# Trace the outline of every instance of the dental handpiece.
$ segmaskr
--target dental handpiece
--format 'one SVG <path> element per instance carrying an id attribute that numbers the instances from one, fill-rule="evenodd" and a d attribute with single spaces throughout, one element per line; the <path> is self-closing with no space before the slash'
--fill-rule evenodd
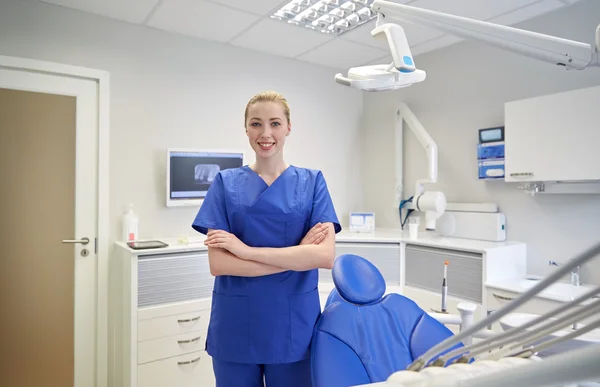
<path id="1" fill-rule="evenodd" d="M 447 293 L 448 289 L 447 276 L 447 270 L 449 262 L 445 260 L 444 268 L 444 272 L 442 286 L 442 301 L 441 310 L 443 313 L 447 312 Z"/>

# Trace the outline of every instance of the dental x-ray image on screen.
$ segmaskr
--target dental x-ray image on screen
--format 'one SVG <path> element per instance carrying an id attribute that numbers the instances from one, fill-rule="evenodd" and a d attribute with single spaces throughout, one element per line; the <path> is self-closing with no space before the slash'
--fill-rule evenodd
<path id="1" fill-rule="evenodd" d="M 213 181 L 218 172 L 221 170 L 220 166 L 217 164 L 197 164 L 195 167 L 194 176 L 196 184 L 206 184 L 210 185 Z"/>
<path id="2" fill-rule="evenodd" d="M 239 167 L 243 166 L 244 152 L 228 151 L 181 150 L 171 149 L 168 152 L 167 168 L 168 172 L 167 183 L 167 206 L 199 205 L 206 194 L 210 186 L 214 180 L 218 172 L 226 169 Z"/>

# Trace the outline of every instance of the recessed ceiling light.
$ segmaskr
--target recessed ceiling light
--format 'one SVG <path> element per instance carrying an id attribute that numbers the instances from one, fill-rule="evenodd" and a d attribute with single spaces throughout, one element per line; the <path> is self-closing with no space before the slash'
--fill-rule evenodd
<path id="1" fill-rule="evenodd" d="M 340 0 L 292 0 L 271 15 L 271 18 L 279 20 L 295 25 L 321 32 L 326 34 L 341 35 L 373 19 L 377 16 L 370 8 L 373 0 L 352 0 L 348 1 Z"/>

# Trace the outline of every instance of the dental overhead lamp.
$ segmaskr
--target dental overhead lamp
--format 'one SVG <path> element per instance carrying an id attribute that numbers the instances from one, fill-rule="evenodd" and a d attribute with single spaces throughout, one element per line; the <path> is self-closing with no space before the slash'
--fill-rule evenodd
<path id="1" fill-rule="evenodd" d="M 532 58 L 570 69 L 582 70 L 590 66 L 600 66 L 600 24 L 596 30 L 595 47 L 589 44 L 491 23 L 419 8 L 382 0 L 375 0 L 371 6 L 372 11 L 377 13 L 377 24 L 370 34 L 376 39 L 387 39 L 393 60 L 391 64 L 356 67 L 349 69 L 347 77 L 337 73 L 334 80 L 340 84 L 366 91 L 384 91 L 401 89 L 425 80 L 427 73 L 416 68 L 403 28 L 387 21 L 393 19 L 399 21 L 428 26 L 456 36 L 473 39 Z"/>

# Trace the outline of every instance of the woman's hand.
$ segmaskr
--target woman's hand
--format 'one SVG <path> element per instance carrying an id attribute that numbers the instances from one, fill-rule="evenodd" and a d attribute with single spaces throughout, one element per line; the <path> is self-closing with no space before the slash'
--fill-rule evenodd
<path id="1" fill-rule="evenodd" d="M 244 259 L 247 254 L 249 247 L 237 238 L 234 234 L 221 230 L 212 230 L 207 233 L 207 237 L 204 242 L 207 247 L 220 248 L 224 249 L 228 251 L 239 258 Z"/>
<path id="2" fill-rule="evenodd" d="M 328 230 L 327 226 L 320 223 L 318 223 L 312 228 L 311 228 L 301 241 L 299 245 L 313 244 L 317 245 L 322 242 L 327 234 Z"/>

